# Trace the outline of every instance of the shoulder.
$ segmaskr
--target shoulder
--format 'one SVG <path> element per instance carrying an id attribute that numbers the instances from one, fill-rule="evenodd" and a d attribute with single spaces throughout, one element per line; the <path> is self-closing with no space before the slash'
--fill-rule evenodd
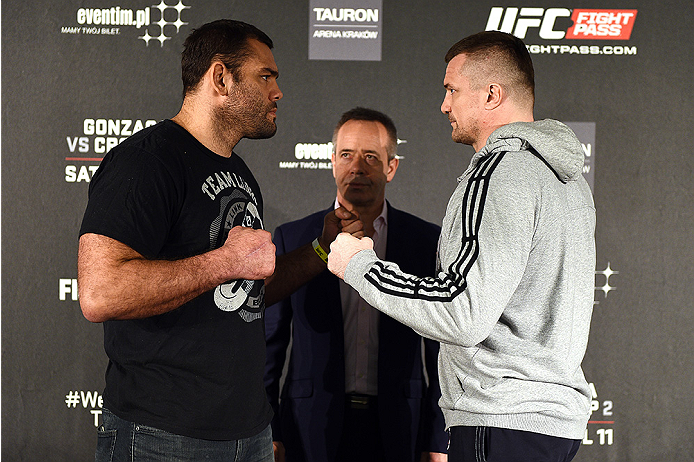
<path id="1" fill-rule="evenodd" d="M 535 152 L 527 150 L 521 150 L 519 151 L 504 151 L 495 153 L 490 155 L 486 165 L 482 168 L 489 172 L 491 177 L 498 179 L 503 178 L 512 183 L 521 183 L 520 178 L 531 181 L 534 180 L 541 180 L 548 176 L 553 177 L 557 177 L 552 168 L 545 159 Z"/>
<path id="2" fill-rule="evenodd" d="M 135 133 L 110 150 L 103 159 L 101 166 L 105 168 L 122 168 L 148 171 L 155 170 L 170 163 L 175 154 L 180 149 L 176 146 L 181 144 L 173 140 L 174 132 L 167 122 L 174 124 L 169 121 L 162 121 L 153 126 L 147 127 Z"/>
<path id="3" fill-rule="evenodd" d="M 171 120 L 166 119 L 152 126 L 147 127 L 137 132 L 122 142 L 111 151 L 120 156 L 121 152 L 134 150 L 148 153 L 164 161 L 184 155 L 188 151 L 198 151 L 202 146 L 191 134 Z"/>
<path id="4" fill-rule="evenodd" d="M 457 194 L 476 195 L 480 201 L 496 200 L 506 198 L 512 202 L 538 194 L 547 180 L 554 175 L 551 169 L 544 163 L 543 159 L 526 150 L 500 150 L 482 157 L 476 164 L 474 170 L 464 183 L 480 185 L 477 187 L 457 188 Z"/>
<path id="5" fill-rule="evenodd" d="M 134 133 L 129 137 L 120 143 L 114 150 L 126 148 L 137 147 L 144 149 L 164 143 L 173 143 L 178 134 L 175 123 L 169 120 L 164 120 L 152 125 L 144 128 Z"/>
<path id="6" fill-rule="evenodd" d="M 522 150 L 496 153 L 490 156 L 486 173 L 478 178 L 479 187 L 467 188 L 476 194 L 475 198 L 469 197 L 465 199 L 468 204 L 474 204 L 475 209 L 482 211 L 482 223 L 488 223 L 492 220 L 510 221 L 527 220 L 533 220 L 537 211 L 541 209 L 544 187 L 557 180 L 551 170 L 546 166 L 541 158 L 537 157 L 531 152 Z"/>

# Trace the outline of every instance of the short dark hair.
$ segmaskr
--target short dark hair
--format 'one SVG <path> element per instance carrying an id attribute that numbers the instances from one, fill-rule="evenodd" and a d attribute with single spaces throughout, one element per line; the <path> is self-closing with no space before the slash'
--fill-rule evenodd
<path id="1" fill-rule="evenodd" d="M 240 68 L 250 54 L 248 39 L 255 39 L 273 49 L 273 42 L 266 34 L 254 26 L 237 20 L 222 19 L 205 24 L 192 31 L 186 39 L 181 56 L 181 65 L 184 97 L 196 88 L 214 60 L 220 60 L 232 74 L 235 80 L 240 80 Z"/>
<path id="2" fill-rule="evenodd" d="M 497 31 L 483 31 L 464 38 L 452 46 L 444 57 L 447 64 L 458 55 L 465 54 L 467 58 L 465 66 L 471 74 L 471 84 L 475 84 L 475 77 L 480 71 L 496 77 L 502 76 L 511 90 L 523 94 L 534 104 L 534 70 L 532 60 L 526 46 L 522 40 L 508 33 Z M 476 69 L 469 67 L 468 63 L 473 64 Z"/>
<path id="3" fill-rule="evenodd" d="M 390 117 L 383 113 L 372 109 L 361 107 L 356 107 L 344 113 L 343 113 L 334 130 L 333 135 L 333 150 L 336 144 L 337 135 L 341 127 L 347 122 L 351 120 L 380 122 L 385 128 L 389 139 L 386 148 L 389 160 L 395 159 L 397 149 L 397 131 L 394 123 Z"/>

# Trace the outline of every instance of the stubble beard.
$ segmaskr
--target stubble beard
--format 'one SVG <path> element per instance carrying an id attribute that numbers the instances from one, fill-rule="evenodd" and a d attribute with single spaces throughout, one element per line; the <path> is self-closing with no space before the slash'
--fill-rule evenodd
<path id="1" fill-rule="evenodd" d="M 269 112 L 276 107 L 276 103 L 273 102 L 266 105 L 258 98 L 254 98 L 250 91 L 244 88 L 233 92 L 227 99 L 223 105 L 215 110 L 215 119 L 217 127 L 220 133 L 236 133 L 240 134 L 242 138 L 257 139 L 265 139 L 274 136 L 277 130 L 276 123 L 268 118 Z"/>
<path id="2" fill-rule="evenodd" d="M 476 141 L 481 131 L 478 125 L 474 121 L 468 120 L 469 129 L 464 129 L 460 126 L 456 119 L 456 125 L 452 132 L 452 139 L 454 142 L 469 145 L 473 145 Z"/>

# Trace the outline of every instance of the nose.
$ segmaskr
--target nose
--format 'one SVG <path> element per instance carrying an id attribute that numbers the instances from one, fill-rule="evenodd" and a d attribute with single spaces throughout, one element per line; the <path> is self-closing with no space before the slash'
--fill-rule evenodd
<path id="1" fill-rule="evenodd" d="M 280 100 L 283 96 L 283 94 L 276 82 L 274 88 L 271 92 L 270 94 L 270 98 L 272 101 L 276 101 Z"/>
<path id="2" fill-rule="evenodd" d="M 349 168 L 350 173 L 360 174 L 365 172 L 365 160 L 363 156 L 359 155 L 355 155 L 352 159 Z"/>
<path id="3" fill-rule="evenodd" d="M 447 91 L 446 94 L 441 105 L 440 109 L 442 113 L 447 114 L 450 112 L 450 107 L 449 94 Z"/>

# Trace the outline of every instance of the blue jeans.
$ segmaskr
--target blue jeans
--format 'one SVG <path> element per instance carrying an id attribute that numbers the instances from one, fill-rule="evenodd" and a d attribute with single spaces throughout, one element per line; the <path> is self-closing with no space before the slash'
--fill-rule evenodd
<path id="1" fill-rule="evenodd" d="M 100 462 L 190 462 L 195 461 L 230 462 L 274 462 L 271 430 L 269 426 L 257 435 L 245 439 L 226 441 L 218 441 L 199 439 L 177 435 L 154 428 L 123 420 L 106 409 L 102 411 L 103 424 L 98 430 L 98 438 L 95 461 Z"/>

